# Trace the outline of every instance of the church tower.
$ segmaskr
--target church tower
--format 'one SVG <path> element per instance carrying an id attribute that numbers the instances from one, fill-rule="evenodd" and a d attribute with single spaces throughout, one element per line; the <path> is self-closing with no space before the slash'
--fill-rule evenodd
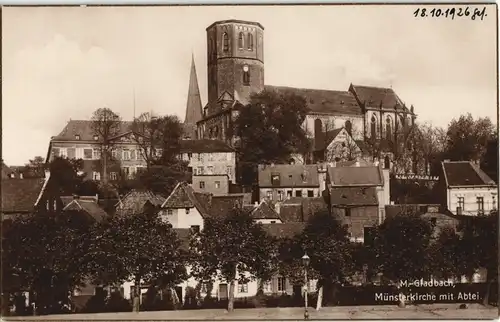
<path id="1" fill-rule="evenodd" d="M 202 119 L 202 106 L 201 99 L 197 77 L 195 63 L 193 54 L 192 59 L 187 101 L 186 108 L 186 113 L 184 121 L 185 127 L 185 132 L 190 132 L 186 135 L 194 139 L 196 136 L 196 123 Z"/>
<path id="2" fill-rule="evenodd" d="M 207 33 L 208 90 L 208 104 L 205 117 L 216 114 L 222 106 L 216 102 L 220 101 L 237 100 L 244 104 L 248 102 L 250 95 L 262 91 L 264 87 L 263 26 L 256 22 L 236 20 L 216 21 L 206 29 Z"/>

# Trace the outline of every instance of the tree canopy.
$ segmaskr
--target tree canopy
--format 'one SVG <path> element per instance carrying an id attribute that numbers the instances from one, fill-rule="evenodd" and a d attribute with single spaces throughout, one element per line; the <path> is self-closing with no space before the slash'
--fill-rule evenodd
<path id="1" fill-rule="evenodd" d="M 247 184 L 251 184 L 255 179 L 256 164 L 289 163 L 293 154 L 303 154 L 309 151 L 309 143 L 306 132 L 302 127 L 308 109 L 306 100 L 302 97 L 292 93 L 279 93 L 266 90 L 252 96 L 249 104 L 240 108 L 232 130 L 239 139 L 237 145 L 244 178 L 241 179 Z"/>
<path id="2" fill-rule="evenodd" d="M 239 208 L 234 208 L 228 216 L 223 218 L 213 217 L 207 218 L 204 223 L 204 229 L 193 239 L 192 248 L 193 253 L 192 262 L 192 275 L 203 281 L 211 281 L 215 279 L 226 281 L 229 285 L 229 297 L 228 310 L 232 311 L 234 303 L 234 289 L 236 280 L 240 283 L 246 283 L 257 278 L 266 278 L 273 269 L 274 246 L 271 239 L 262 228 L 261 224 L 255 223 L 250 214 Z M 243 274 L 245 271 L 249 275 Z"/>

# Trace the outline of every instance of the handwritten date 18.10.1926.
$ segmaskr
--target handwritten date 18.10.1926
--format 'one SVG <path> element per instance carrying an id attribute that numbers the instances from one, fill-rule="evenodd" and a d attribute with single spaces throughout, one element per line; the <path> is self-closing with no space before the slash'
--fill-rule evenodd
<path id="1" fill-rule="evenodd" d="M 478 7 L 474 8 L 467 7 L 461 8 L 463 7 L 454 8 L 456 7 L 442 8 L 420 8 L 416 9 L 413 13 L 416 18 L 446 18 L 454 20 L 460 18 L 467 18 L 473 20 L 483 20 L 487 15 L 486 10 L 486 6 L 482 7 Z"/>

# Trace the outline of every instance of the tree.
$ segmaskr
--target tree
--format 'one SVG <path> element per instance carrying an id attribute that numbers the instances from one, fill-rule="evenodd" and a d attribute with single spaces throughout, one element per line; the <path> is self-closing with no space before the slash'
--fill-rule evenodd
<path id="1" fill-rule="evenodd" d="M 462 257 L 460 268 L 461 273 L 467 276 L 472 282 L 472 277 L 476 270 L 480 268 L 485 268 L 487 273 L 487 280 L 488 288 L 485 293 L 484 300 L 485 304 L 488 303 L 491 284 L 497 281 L 498 275 L 498 228 L 499 224 L 498 211 L 496 210 L 490 214 L 483 217 L 475 217 L 470 220 L 463 222 L 461 227 L 462 235 L 458 249 Z"/>
<path id="2" fill-rule="evenodd" d="M 253 184 L 256 179 L 256 169 L 258 164 L 283 163 L 289 163 L 293 154 L 306 154 L 309 150 L 309 143 L 306 133 L 302 126 L 308 110 L 306 100 L 302 97 L 292 93 L 281 94 L 274 91 L 263 90 L 263 92 L 253 95 L 249 104 L 240 108 L 239 113 L 234 122 L 234 127 L 231 132 L 238 138 L 237 144 L 243 176 L 242 181 L 246 184 Z"/>
<path id="3" fill-rule="evenodd" d="M 261 224 L 255 223 L 249 213 L 235 207 L 228 216 L 223 218 L 213 217 L 207 218 L 204 223 L 204 229 L 193 240 L 191 245 L 192 253 L 192 275 L 202 281 L 218 279 L 229 283 L 229 294 L 228 311 L 232 311 L 234 307 L 235 280 L 239 283 L 247 283 L 258 278 L 267 278 L 269 273 L 273 271 L 273 257 L 275 253 L 272 240 L 262 228 Z"/>
<path id="4" fill-rule="evenodd" d="M 129 281 L 133 281 L 135 285 L 134 299 L 140 295 L 140 286 L 145 284 L 167 287 L 172 287 L 186 278 L 185 265 L 180 247 L 181 242 L 170 224 L 162 222 L 158 215 L 151 213 L 144 213 L 127 216 L 114 216 L 109 220 L 102 223 L 94 229 L 91 238 L 92 243 L 87 254 L 89 272 L 97 284 L 112 285 Z"/>
<path id="5" fill-rule="evenodd" d="M 100 154 L 102 163 L 103 181 L 106 184 L 108 180 L 108 162 L 111 156 L 111 152 L 113 147 L 113 143 L 112 139 L 120 133 L 121 127 L 121 120 L 120 116 L 108 108 L 100 108 L 93 112 L 91 119 L 91 127 L 94 135 L 97 139 L 97 143 L 100 150 Z"/>
<path id="6" fill-rule="evenodd" d="M 45 175 L 45 169 L 46 167 L 45 162 L 43 157 L 39 156 L 35 156 L 34 159 L 29 159 L 29 163 L 25 164 L 23 171 L 23 176 L 26 178 L 32 177 L 33 178 L 43 178 Z"/>
<path id="7" fill-rule="evenodd" d="M 498 170 L 499 166 L 498 161 L 498 149 L 499 145 L 498 140 L 498 132 L 495 131 L 492 137 L 488 140 L 485 154 L 481 163 L 481 167 L 489 177 L 498 183 Z"/>
<path id="8" fill-rule="evenodd" d="M 62 308 L 58 307 L 59 300 L 66 304 L 69 292 L 82 285 L 87 274 L 86 269 L 85 256 L 88 245 L 90 223 L 76 213 L 69 212 L 62 214 L 58 214 L 50 212 L 41 212 L 25 217 L 21 217 L 3 226 L 2 243 L 2 262 L 3 266 L 2 281 L 8 281 L 13 279 L 17 282 L 11 286 L 11 290 L 26 290 L 35 296 L 35 301 L 37 305 L 37 311 L 41 313 L 54 313 Z"/>
<path id="9" fill-rule="evenodd" d="M 84 174 L 79 174 L 81 169 L 82 169 L 83 163 L 82 159 L 68 159 L 60 157 L 56 157 L 49 163 L 49 168 L 52 184 L 60 189 L 61 195 L 70 195 L 74 194 L 78 192 L 83 182 Z"/>
<path id="10" fill-rule="evenodd" d="M 447 130 L 446 157 L 448 159 L 456 161 L 480 161 L 484 157 L 486 150 L 488 141 L 493 137 L 494 127 L 489 117 L 474 119 L 469 112 L 468 114 L 460 116 L 458 120 L 453 119 L 449 125 Z"/>
<path id="11" fill-rule="evenodd" d="M 339 283 L 343 283 L 349 280 L 354 271 L 354 267 L 351 252 L 347 251 L 352 248 L 347 229 L 339 220 L 334 217 L 325 209 L 314 214 L 308 222 L 303 232 L 299 237 L 299 242 L 303 247 L 303 251 L 310 256 L 310 267 L 317 274 L 318 278 L 319 294 L 323 294 L 323 288 L 329 289 Z M 321 296 L 318 296 L 318 301 L 322 301 Z"/>
<path id="12" fill-rule="evenodd" d="M 440 163 L 442 160 L 442 156 L 445 150 L 446 140 L 446 134 L 445 130 L 439 127 L 436 127 L 429 123 L 424 123 L 416 126 L 419 128 L 421 143 L 416 145 L 421 151 L 425 165 L 425 174 L 436 175 L 439 173 Z"/>
<path id="13" fill-rule="evenodd" d="M 146 170 L 138 174 L 138 178 L 144 187 L 162 195 L 168 195 L 179 181 L 186 181 L 188 178 L 188 162 L 181 159 L 181 141 L 183 130 L 182 122 L 175 116 L 170 116 L 156 117 L 149 113 L 142 113 L 133 123 L 132 128 L 134 132 L 134 139 L 139 149 L 142 156 L 146 162 Z"/>
<path id="14" fill-rule="evenodd" d="M 420 278 L 426 278 L 429 274 L 429 269 L 427 265 L 429 263 L 428 248 L 430 244 L 433 231 L 430 223 L 413 213 L 403 213 L 396 216 L 387 218 L 378 228 L 375 244 L 377 254 L 379 270 L 383 273 L 383 277 L 387 280 L 394 283 L 398 283 L 405 280 L 414 280 Z"/>
<path id="15" fill-rule="evenodd" d="M 436 278 L 445 279 L 452 279 L 460 276 L 460 266 L 462 265 L 464 258 L 460 251 L 460 246 L 461 244 L 460 237 L 452 227 L 447 227 L 441 229 L 439 234 L 435 240 L 429 245 L 429 256 L 431 259 L 429 263 L 432 276 Z"/>

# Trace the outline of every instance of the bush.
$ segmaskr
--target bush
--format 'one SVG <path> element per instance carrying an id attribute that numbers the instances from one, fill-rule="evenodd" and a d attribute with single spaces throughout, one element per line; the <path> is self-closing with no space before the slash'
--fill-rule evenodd
<path id="1" fill-rule="evenodd" d="M 109 298 L 106 302 L 106 312 L 130 312 L 132 311 L 132 307 L 131 303 L 122 296 L 121 293 L 117 292 L 113 292 Z"/>

